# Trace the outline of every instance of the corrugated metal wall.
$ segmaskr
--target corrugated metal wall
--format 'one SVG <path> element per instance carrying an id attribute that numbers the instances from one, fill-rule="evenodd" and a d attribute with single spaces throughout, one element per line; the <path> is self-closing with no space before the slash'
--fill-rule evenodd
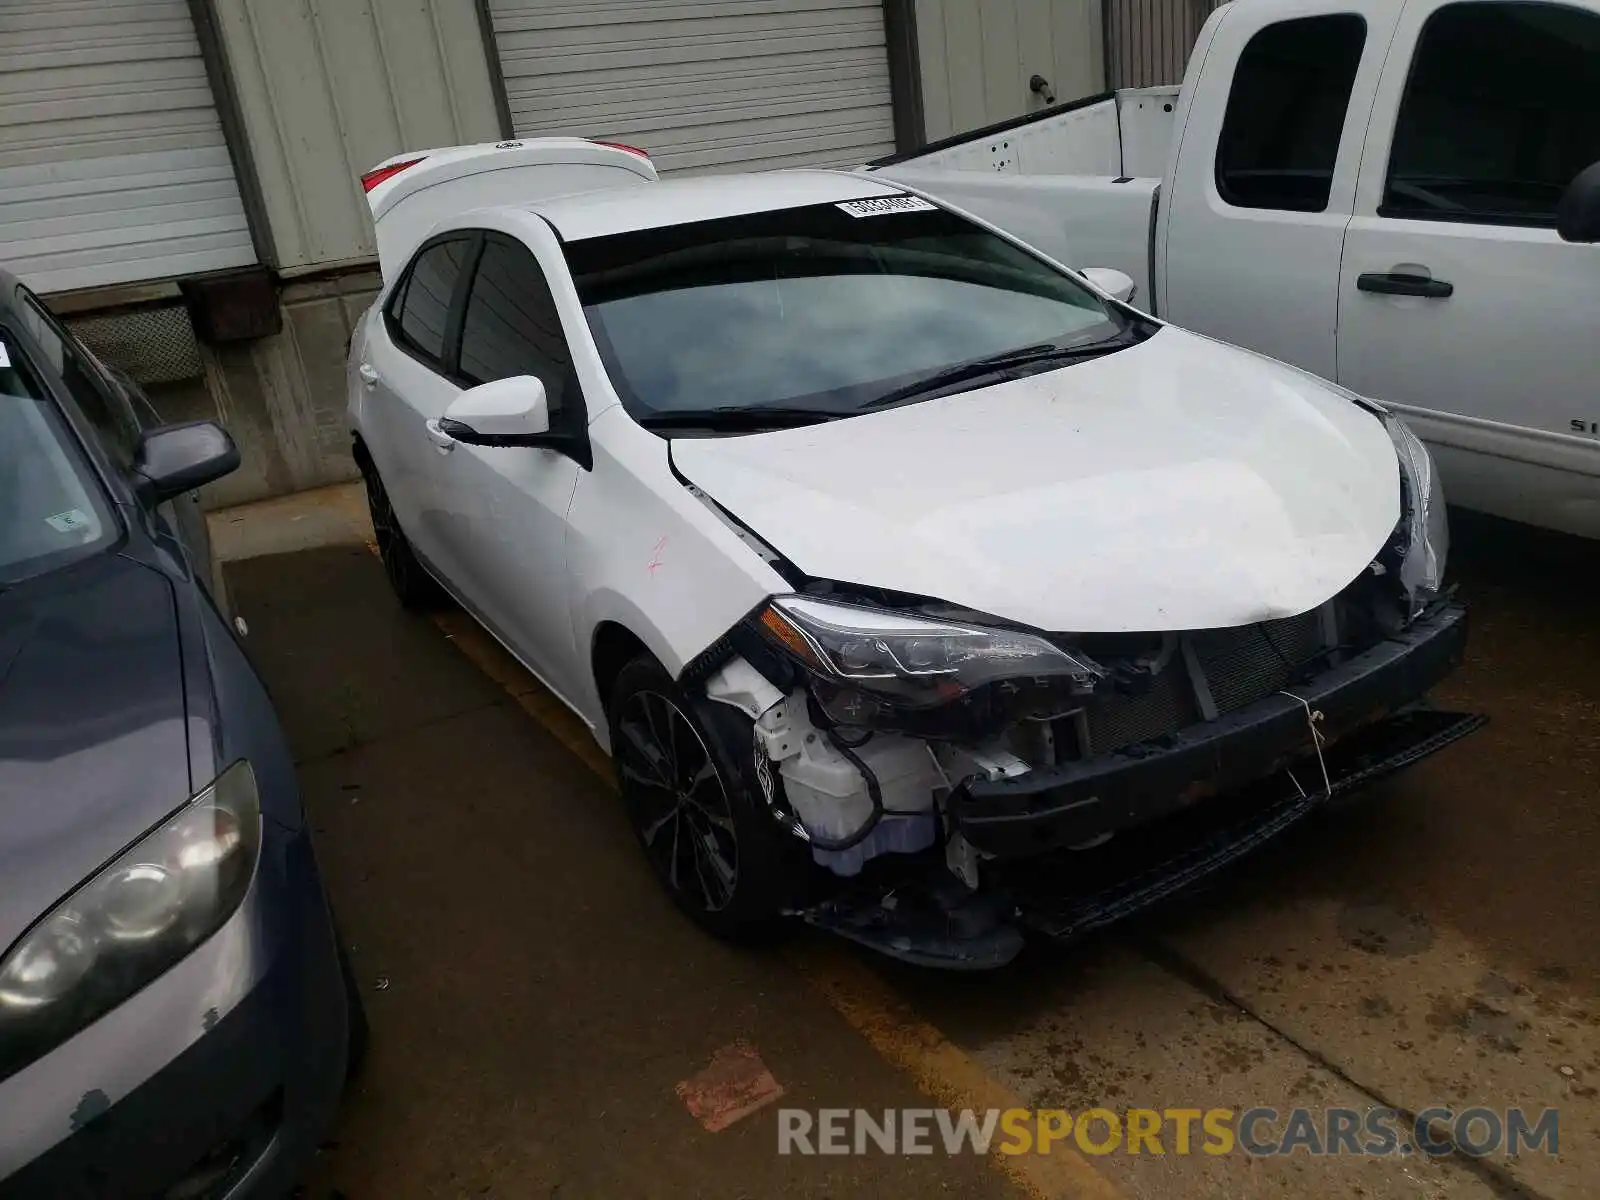
<path id="1" fill-rule="evenodd" d="M 1102 91 L 1101 0 L 916 0 L 915 10 L 926 133 L 930 141 L 1043 109 L 1045 101 L 1029 90 L 1029 80 L 1036 72 L 1048 80 L 1059 103 Z"/>
<path id="2" fill-rule="evenodd" d="M 1226 0 L 1106 0 L 1106 32 L 1111 88 L 1140 87 L 1180 84 L 1191 50 L 1207 17 Z"/>
<path id="3" fill-rule="evenodd" d="M 489 0 L 500 64 L 517 136 L 568 134 L 615 139 L 642 146 L 662 170 L 710 171 L 860 163 L 894 150 L 894 125 L 883 5 L 878 0 Z"/>
<path id="4" fill-rule="evenodd" d="M 370 218 L 357 177 L 374 164 L 401 151 L 498 139 L 500 126 L 475 0 L 210 0 L 214 9 L 258 181 L 276 266 L 289 269 L 365 258 L 375 254 Z"/>
<path id="5" fill-rule="evenodd" d="M 0 261 L 42 292 L 117 284 L 251 264 L 256 255 L 193 25 L 184 0 L 0 0 Z"/>

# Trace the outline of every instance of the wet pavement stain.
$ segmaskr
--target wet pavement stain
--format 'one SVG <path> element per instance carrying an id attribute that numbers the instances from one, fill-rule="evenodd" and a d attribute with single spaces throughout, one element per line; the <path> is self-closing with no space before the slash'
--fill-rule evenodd
<path id="1" fill-rule="evenodd" d="M 1422 953 L 1433 945 L 1434 934 L 1427 921 L 1419 915 L 1401 912 L 1385 904 L 1355 903 L 1346 905 L 1338 915 L 1337 928 L 1340 935 L 1346 942 L 1368 953 L 1397 957 L 1411 957 Z M 1324 971 L 1331 971 L 1331 965 L 1326 963 L 1321 965 Z"/>

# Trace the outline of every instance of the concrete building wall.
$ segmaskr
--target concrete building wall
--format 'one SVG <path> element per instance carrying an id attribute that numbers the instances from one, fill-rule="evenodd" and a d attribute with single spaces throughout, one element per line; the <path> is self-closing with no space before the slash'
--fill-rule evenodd
<path id="1" fill-rule="evenodd" d="M 207 0 L 267 228 L 263 253 L 280 272 L 371 258 L 376 248 L 359 176 L 381 160 L 404 151 L 498 139 L 502 130 L 475 0 Z"/>
<path id="2" fill-rule="evenodd" d="M 475 0 L 192 0 L 190 7 L 210 68 L 261 261 L 273 271 L 282 328 L 271 336 L 219 345 L 201 344 L 176 280 L 162 280 L 49 295 L 48 300 L 93 350 L 143 384 L 163 418 L 220 420 L 242 447 L 242 470 L 208 489 L 206 501 L 213 508 L 348 479 L 355 473 L 343 424 L 345 348 L 352 326 L 379 289 L 372 227 L 358 175 L 400 151 L 498 139 L 501 119 Z"/>
<path id="3" fill-rule="evenodd" d="M 499 139 L 512 121 L 493 40 L 484 23 L 488 0 L 186 0 L 235 169 L 255 248 L 269 275 L 281 329 L 245 340 L 207 344 L 195 331 L 207 322 L 172 277 L 48 295 L 51 304 L 103 358 L 134 376 L 169 420 L 215 418 L 231 431 L 243 451 L 244 468 L 207 491 L 213 508 L 349 479 L 355 472 L 343 426 L 345 350 L 349 333 L 378 290 L 372 229 L 358 175 L 400 151 Z M 929 139 L 1025 113 L 1045 103 L 1027 87 L 1034 72 L 1047 77 L 1059 101 L 1103 88 L 1101 0 L 884 0 L 897 141 L 915 143 L 923 114 Z M 563 19 L 580 22 L 585 10 L 568 4 Z"/>
<path id="4" fill-rule="evenodd" d="M 1034 74 L 1044 76 L 1059 103 L 1105 89 L 1101 0 L 915 0 L 915 14 L 926 137 L 931 141 L 1045 108 L 1045 97 L 1029 89 Z"/>

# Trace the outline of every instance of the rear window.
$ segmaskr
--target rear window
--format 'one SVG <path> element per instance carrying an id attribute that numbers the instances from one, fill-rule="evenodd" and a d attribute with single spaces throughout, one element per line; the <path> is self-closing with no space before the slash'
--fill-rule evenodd
<path id="1" fill-rule="evenodd" d="M 1365 43 L 1366 23 L 1359 15 L 1328 15 L 1283 21 L 1263 28 L 1249 40 L 1238 60 L 1217 150 L 1216 186 L 1224 202 L 1236 207 L 1322 213 L 1327 208 L 1346 114 Z"/>
<path id="2" fill-rule="evenodd" d="M 1117 336 L 1128 319 L 1066 274 L 993 233 L 919 199 L 825 204 L 628 233 L 568 244 L 566 250 L 581 301 L 613 381 L 636 419 L 686 410 L 786 407 L 849 416 L 909 382 L 960 363 L 1043 343 L 1069 345 Z"/>
<path id="3" fill-rule="evenodd" d="M 0 588 L 46 572 L 90 555 L 116 538 L 118 530 L 102 492 L 60 410 L 28 371 L 16 343 L 0 328 Z"/>

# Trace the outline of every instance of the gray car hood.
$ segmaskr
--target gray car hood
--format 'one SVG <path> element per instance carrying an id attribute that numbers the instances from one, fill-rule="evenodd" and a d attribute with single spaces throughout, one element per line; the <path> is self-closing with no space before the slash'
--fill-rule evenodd
<path id="1" fill-rule="evenodd" d="M 113 554 L 93 559 L 0 592 L 0 951 L 90 874 L 185 801 L 191 792 L 180 654 L 172 590 L 162 574 Z"/>

